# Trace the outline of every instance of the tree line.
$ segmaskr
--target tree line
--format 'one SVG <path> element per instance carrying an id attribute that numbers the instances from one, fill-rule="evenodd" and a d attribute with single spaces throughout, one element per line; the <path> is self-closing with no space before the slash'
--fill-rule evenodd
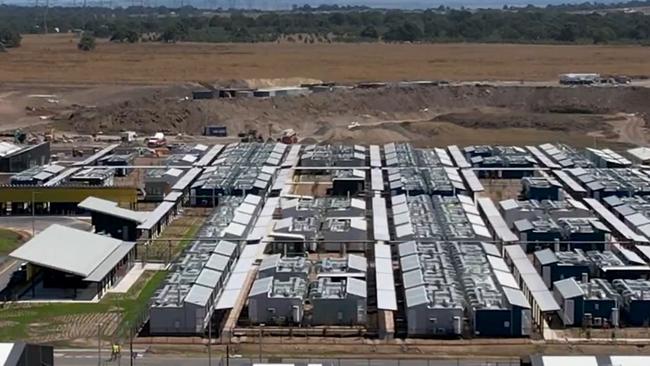
<path id="1" fill-rule="evenodd" d="M 305 7 L 294 7 L 292 11 L 276 12 L 258 12 L 226 11 L 209 13 L 189 7 L 179 9 L 134 7 L 125 9 L 55 7 L 49 9 L 47 16 L 47 32 L 77 31 L 118 42 L 158 41 L 165 42 L 187 41 L 208 42 L 271 42 L 281 40 L 300 42 L 482 42 L 541 43 L 627 43 L 650 44 L 650 17 L 639 13 L 570 13 L 560 6 L 543 8 L 535 7 L 473 10 L 440 8 L 421 11 L 375 10 L 362 8 L 322 9 Z M 0 43 L 7 47 L 14 47 L 20 44 L 20 34 L 41 33 L 46 31 L 42 8 L 11 6 L 0 6 Z"/>

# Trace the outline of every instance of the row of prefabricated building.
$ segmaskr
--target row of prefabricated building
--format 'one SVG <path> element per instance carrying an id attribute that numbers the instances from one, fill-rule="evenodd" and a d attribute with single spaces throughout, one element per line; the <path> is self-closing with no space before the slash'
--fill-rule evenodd
<path id="1" fill-rule="evenodd" d="M 260 255 L 261 265 L 247 297 L 248 321 L 253 324 L 282 325 L 362 325 L 367 323 L 367 312 L 377 305 L 368 303 L 368 298 L 382 298 L 390 289 L 384 289 L 383 273 L 378 272 L 374 252 L 388 250 L 394 301 L 382 301 L 391 305 L 379 310 L 404 312 L 408 336 L 475 334 L 483 336 L 525 336 L 556 315 L 567 325 L 580 325 L 584 319 L 591 326 L 620 323 L 618 309 L 623 309 L 626 324 L 636 325 L 647 321 L 647 311 L 631 316 L 624 304 L 634 291 L 645 286 L 647 257 L 635 265 L 623 257 L 617 267 L 626 267 L 625 278 L 611 266 L 589 278 L 596 283 L 611 282 L 617 296 L 615 304 L 600 305 L 604 309 L 609 307 L 609 316 L 591 311 L 587 301 L 576 305 L 578 296 L 588 299 L 598 292 L 595 285 L 580 285 L 584 277 L 581 272 L 573 279 L 561 276 L 560 281 L 574 280 L 584 291 L 567 294 L 555 289 L 540 267 L 536 270 L 527 254 L 542 249 L 549 251 L 574 250 L 621 256 L 626 248 L 607 244 L 614 238 L 623 239 L 620 228 L 580 198 L 590 196 L 579 171 L 568 171 L 561 178 L 552 170 L 522 179 L 522 199 L 502 201 L 497 207 L 488 199 L 475 197 L 467 176 L 455 170 L 450 155 L 433 150 L 416 150 L 398 143 L 394 148 L 385 146 L 379 165 L 382 176 L 358 174 L 360 184 L 346 191 L 348 196 L 318 198 L 285 196 L 283 186 L 280 198 L 266 197 L 267 203 L 273 202 L 272 218 L 264 237 L 269 241 L 266 250 L 277 253 L 269 256 Z M 330 148 L 314 147 L 303 149 L 295 170 L 303 166 L 312 174 L 323 174 L 338 165 L 341 169 L 366 166 L 367 158 L 359 158 L 359 165 L 354 164 L 355 155 L 363 155 L 364 147 L 350 147 L 339 166 Z M 617 185 L 634 189 L 643 187 L 642 175 L 599 168 L 585 157 L 586 173 L 613 175 Z M 363 253 L 369 258 L 367 271 L 341 270 L 329 275 L 321 269 L 329 262 L 337 269 L 357 257 L 347 251 Z M 334 258 L 314 262 L 303 255 L 310 252 L 335 253 Z M 503 171 L 496 176 L 479 171 L 477 175 L 499 179 L 523 174 Z M 255 194 L 269 195 L 271 186 L 276 186 L 273 175 L 265 189 L 252 190 Z M 215 196 L 218 210 L 225 190 Z M 373 249 L 367 243 L 386 242 Z M 565 314 L 579 310 L 580 314 L 570 317 Z M 369 193 L 377 195 L 374 199 L 364 198 Z M 348 147 L 337 147 L 335 151 L 347 151 Z M 649 295 L 641 293 L 641 302 Z M 246 193 L 243 189 L 229 194 Z M 577 185 L 585 190 L 575 192 Z M 393 270 L 402 275 L 393 277 Z M 449 186 L 447 191 L 436 189 Z"/>
<path id="2" fill-rule="evenodd" d="M 239 144 L 211 148 L 192 163 L 172 168 L 181 171 L 160 207 L 173 192 L 177 204 L 214 206 L 213 213 L 192 244 L 173 265 L 165 284 L 155 295 L 150 314 L 150 331 L 159 334 L 202 334 L 215 314 L 231 309 L 237 301 L 246 298 L 250 323 L 316 325 L 363 325 L 375 310 L 403 314 L 408 336 L 438 335 L 525 336 L 554 316 L 560 316 L 566 325 L 588 323 L 594 327 L 604 323 L 619 324 L 619 313 L 611 309 L 623 307 L 625 291 L 644 288 L 648 258 L 638 254 L 640 263 L 633 263 L 631 254 L 645 250 L 646 225 L 650 224 L 641 195 L 650 191 L 650 179 L 643 169 L 610 169 L 633 164 L 612 151 L 594 150 L 583 154 L 562 144 L 523 148 L 482 146 L 440 149 L 413 149 L 408 143 L 379 146 Z M 528 255 L 543 249 L 553 252 L 578 251 L 620 257 L 620 263 L 595 271 L 592 266 L 583 287 L 584 272 L 576 271 L 575 287 L 563 284 L 571 279 L 566 274 L 546 280 L 543 268 L 535 268 Z M 101 213 L 92 219 L 96 230 L 114 236 L 141 238 L 140 225 L 153 217 L 100 202 L 86 202 L 86 209 Z M 478 178 L 522 178 L 522 198 L 495 203 L 477 195 L 483 189 Z M 296 174 L 327 175 L 333 184 L 326 197 L 292 197 L 292 183 Z M 598 278 L 608 281 L 620 296 L 613 304 L 597 306 L 610 309 L 609 316 L 591 311 L 585 300 L 601 293 Z M 327 264 L 337 267 L 359 258 L 348 252 L 356 252 L 368 258 L 365 274 L 347 270 L 323 271 Z M 101 215 L 134 222 L 135 228 L 114 230 L 115 221 L 101 219 Z M 251 275 L 257 276 L 248 294 L 241 291 Z M 321 261 L 308 258 L 312 253 L 325 253 L 328 259 Z M 615 246 L 609 242 L 618 238 L 623 245 Z M 623 319 L 633 319 L 626 309 Z M 642 290 L 640 301 L 649 296 Z"/>

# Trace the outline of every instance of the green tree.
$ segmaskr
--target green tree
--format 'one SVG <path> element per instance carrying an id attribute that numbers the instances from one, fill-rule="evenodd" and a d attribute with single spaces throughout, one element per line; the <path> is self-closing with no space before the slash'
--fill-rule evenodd
<path id="1" fill-rule="evenodd" d="M 21 35 L 17 32 L 11 29 L 5 28 L 0 29 L 0 43 L 6 48 L 19 47 L 21 42 Z"/>
<path id="2" fill-rule="evenodd" d="M 575 42 L 576 39 L 575 28 L 573 24 L 564 24 L 560 31 L 556 37 L 555 39 L 559 41 L 566 42 Z"/>
<path id="3" fill-rule="evenodd" d="M 84 51 L 90 51 L 95 49 L 96 45 L 95 37 L 88 33 L 84 32 L 78 44 L 78 49 Z"/>
<path id="4" fill-rule="evenodd" d="M 615 39 L 616 38 L 616 34 L 615 33 L 612 29 L 608 27 L 607 27 L 597 29 L 593 32 L 592 39 L 594 44 L 602 44 L 607 43 L 611 40 Z"/>
<path id="5" fill-rule="evenodd" d="M 160 39 L 162 41 L 168 43 L 174 43 L 179 40 L 180 40 L 180 35 L 178 29 L 174 26 L 170 26 L 161 34 Z"/>
<path id="6" fill-rule="evenodd" d="M 393 26 L 384 34 L 383 38 L 388 41 L 413 42 L 421 39 L 423 35 L 422 30 L 415 24 L 406 20 L 405 22 L 398 26 Z"/>
<path id="7" fill-rule="evenodd" d="M 360 37 L 364 38 L 373 39 L 378 39 L 379 37 L 379 33 L 375 27 L 371 25 L 370 25 L 366 27 L 360 32 Z"/>

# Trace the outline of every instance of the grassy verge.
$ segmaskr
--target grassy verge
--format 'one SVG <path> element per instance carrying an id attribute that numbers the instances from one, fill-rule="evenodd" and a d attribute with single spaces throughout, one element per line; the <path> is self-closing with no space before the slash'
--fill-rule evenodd
<path id="1" fill-rule="evenodd" d="M 48 336 L 48 333 L 60 333 L 60 328 L 66 326 L 65 322 L 69 321 L 70 317 L 81 319 L 94 316 L 99 318 L 102 314 L 119 313 L 119 323 L 105 329 L 113 329 L 107 332 L 104 337 L 107 341 L 114 336 L 125 338 L 129 335 L 129 331 L 139 323 L 149 304 L 149 300 L 160 286 L 167 275 L 167 271 L 145 271 L 138 280 L 131 287 L 128 292 L 123 294 L 113 293 L 106 294 L 99 303 L 90 304 L 82 303 L 24 304 L 5 304 L 0 310 L 0 341 L 31 340 L 34 336 L 34 325 L 38 325 L 40 336 Z M 180 243 L 189 243 L 196 234 L 200 227 L 202 220 L 185 227 Z M 91 324 L 86 333 L 78 334 L 77 338 L 87 338 L 96 337 L 96 324 Z M 60 345 L 72 340 L 66 339 L 65 335 L 53 336 Z M 179 246 L 178 252 L 183 249 Z"/>
<path id="2" fill-rule="evenodd" d="M 7 255 L 17 248 L 22 242 L 21 236 L 17 233 L 13 231 L 5 229 L 0 229 L 0 255 Z"/>

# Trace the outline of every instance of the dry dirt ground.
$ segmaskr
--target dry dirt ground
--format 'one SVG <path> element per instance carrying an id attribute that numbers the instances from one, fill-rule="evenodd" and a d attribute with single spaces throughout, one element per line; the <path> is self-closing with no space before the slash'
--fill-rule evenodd
<path id="1" fill-rule="evenodd" d="M 395 141 L 409 141 L 418 146 L 439 146 L 447 144 L 537 144 L 550 141 L 570 143 L 579 146 L 630 144 L 646 144 L 645 121 L 650 114 L 650 87 L 603 87 L 581 88 L 515 86 L 487 86 L 461 85 L 452 86 L 347 91 L 315 94 L 299 97 L 283 97 L 268 99 L 224 99 L 195 101 L 166 96 L 162 91 L 150 96 L 103 106 L 78 108 L 58 114 L 54 125 L 58 130 L 85 133 L 100 131 L 111 133 L 131 129 L 147 133 L 162 129 L 173 133 L 200 134 L 206 124 L 226 125 L 232 135 L 247 129 L 256 129 L 266 138 L 269 130 L 274 138 L 285 128 L 294 128 L 303 142 L 380 143 Z M 349 131 L 348 124 L 358 122 L 361 126 Z"/>
<path id="2" fill-rule="evenodd" d="M 96 51 L 85 53 L 76 50 L 76 39 L 70 35 L 26 36 L 21 47 L 0 55 L 0 130 L 10 135 L 15 128 L 30 128 L 37 131 L 51 130 L 68 135 L 101 133 L 112 134 L 124 130 L 133 130 L 146 134 L 161 130 L 171 133 L 200 134 L 206 124 L 226 125 L 232 135 L 252 127 L 268 138 L 268 130 L 276 138 L 283 129 L 294 128 L 303 142 L 383 143 L 393 141 L 411 141 L 417 146 L 453 144 L 533 144 L 554 141 L 579 145 L 643 145 L 649 141 L 645 122 L 650 114 L 650 88 L 640 87 L 567 88 L 495 82 L 496 86 L 467 84 L 445 87 L 351 91 L 284 98 L 193 101 L 185 99 L 201 83 L 246 83 L 250 85 L 287 85 L 316 80 L 332 80 L 343 83 L 365 80 L 436 79 L 460 80 L 555 80 L 558 73 L 577 70 L 650 76 L 650 48 L 625 46 L 561 46 L 478 44 L 399 45 L 395 44 L 162 44 L 158 43 L 114 44 L 100 41 Z M 353 121 L 361 126 L 353 131 L 346 128 Z"/>
<path id="3" fill-rule="evenodd" d="M 56 35 L 25 35 L 21 48 L 0 55 L 0 81 L 77 84 L 99 83 L 103 84 L 130 83 L 143 84 L 236 79 L 301 77 L 337 81 L 422 79 L 475 80 L 555 80 L 558 74 L 566 72 L 596 72 L 612 74 L 650 75 L 650 48 L 634 46 L 577 46 L 478 44 L 294 44 L 290 43 L 238 44 L 183 43 L 175 44 L 150 43 L 132 44 L 114 44 L 100 40 L 94 52 L 82 52 L 77 50 L 78 39 L 68 34 Z"/>

